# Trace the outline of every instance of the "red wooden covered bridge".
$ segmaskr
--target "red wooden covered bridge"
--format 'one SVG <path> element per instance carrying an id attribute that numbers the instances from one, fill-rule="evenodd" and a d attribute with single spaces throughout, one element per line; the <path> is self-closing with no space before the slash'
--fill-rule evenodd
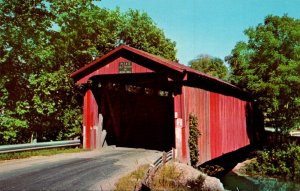
<path id="1" fill-rule="evenodd" d="M 153 149 L 166 151 L 175 148 L 177 159 L 183 162 L 189 162 L 188 138 L 189 134 L 189 114 L 193 113 L 197 116 L 201 135 L 198 140 L 200 154 L 199 158 L 201 163 L 246 146 L 250 144 L 251 124 L 251 111 L 252 103 L 248 94 L 235 86 L 197 71 L 185 66 L 128 46 L 122 45 L 112 51 L 75 72 L 71 76 L 78 85 L 85 88 L 83 111 L 83 144 L 85 148 L 92 149 L 104 146 L 104 136 L 106 144 L 112 145 Z"/>

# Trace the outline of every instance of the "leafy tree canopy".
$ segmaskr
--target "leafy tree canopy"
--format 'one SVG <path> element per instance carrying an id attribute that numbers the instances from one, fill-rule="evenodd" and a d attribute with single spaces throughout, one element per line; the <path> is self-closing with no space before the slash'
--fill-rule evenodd
<path id="1" fill-rule="evenodd" d="M 133 47 L 174 60 L 176 59 L 175 42 L 165 37 L 163 31 L 157 27 L 149 16 L 145 13 L 133 10 L 121 13 L 119 9 L 109 10 L 95 6 L 92 0 L 1 0 L 0 4 L 0 72 L 2 76 L 0 80 L 0 144 L 29 142 L 32 138 L 36 138 L 40 141 L 65 139 L 74 137 L 79 135 L 81 130 L 81 100 L 76 91 L 73 83 L 69 77 L 70 73 L 78 69 L 96 58 L 105 54 L 121 44 L 127 44 Z"/>
<path id="2" fill-rule="evenodd" d="M 250 90 L 260 103 L 260 108 L 265 114 L 267 125 L 277 128 L 283 132 L 288 132 L 291 128 L 296 128 L 300 126 L 300 20 L 289 17 L 285 15 L 281 17 L 271 15 L 266 17 L 263 24 L 245 30 L 245 33 L 248 37 L 248 42 L 238 42 L 230 55 L 226 58 L 232 69 L 231 81 Z"/>
<path id="3" fill-rule="evenodd" d="M 224 80 L 227 79 L 228 75 L 228 70 L 222 59 L 210 56 L 211 55 L 206 55 L 202 54 L 195 59 L 189 62 L 189 66 L 194 69 L 207 74 Z"/>

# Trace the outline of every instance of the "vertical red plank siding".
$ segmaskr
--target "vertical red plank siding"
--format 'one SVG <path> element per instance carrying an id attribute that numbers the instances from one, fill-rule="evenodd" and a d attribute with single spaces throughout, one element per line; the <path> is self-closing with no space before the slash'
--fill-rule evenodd
<path id="1" fill-rule="evenodd" d="M 95 129 L 98 125 L 98 106 L 94 96 L 91 90 L 88 90 L 85 95 L 84 98 L 83 117 L 83 126 L 85 134 L 83 136 L 84 145 L 86 149 L 92 149 L 96 147 L 96 133 Z M 94 140 L 93 142 L 91 141 Z"/>
<path id="2" fill-rule="evenodd" d="M 210 154 L 210 138 L 209 117 L 209 95 L 207 91 L 197 88 L 188 87 L 184 87 L 184 91 L 186 98 L 186 102 L 185 107 L 187 111 L 186 116 L 186 122 L 188 127 L 189 114 L 193 113 L 193 114 L 197 116 L 198 120 L 198 128 L 201 134 L 198 140 L 198 145 L 200 153 L 199 154 L 199 160 L 201 163 L 207 161 L 211 159 Z"/>
<path id="3" fill-rule="evenodd" d="M 122 62 L 131 62 L 131 61 L 122 57 L 120 57 L 118 58 L 112 62 L 98 69 L 87 75 L 78 81 L 77 83 L 86 83 L 89 78 L 93 76 L 103 74 L 101 75 L 110 74 L 118 74 L 119 72 L 119 63 Z M 146 73 L 153 72 L 153 71 L 138 64 L 134 62 L 132 62 L 132 73 Z"/>
<path id="4" fill-rule="evenodd" d="M 223 95 L 211 92 L 210 93 L 210 120 L 211 136 L 211 157 L 214 158 L 218 157 L 226 153 L 233 151 L 250 144 L 249 139 L 247 135 L 246 116 L 246 102 L 233 97 Z"/>
<path id="5" fill-rule="evenodd" d="M 211 93 L 210 94 L 210 129 L 211 135 L 210 133 L 211 142 L 210 147 L 211 145 L 211 157 L 214 158 L 217 156 L 218 151 L 219 147 L 217 146 L 221 144 L 219 136 L 222 132 L 219 129 L 219 111 L 218 104 L 219 106 L 217 94 Z"/>
<path id="6" fill-rule="evenodd" d="M 178 117 L 182 118 L 182 113 L 181 106 L 182 108 L 181 103 L 181 95 L 176 95 L 174 98 L 174 112 L 176 112 Z"/>
<path id="7" fill-rule="evenodd" d="M 189 160 L 188 154 L 188 142 L 189 128 L 188 122 L 186 125 L 186 113 L 187 111 L 185 107 L 185 102 L 186 100 L 185 95 L 183 92 L 180 97 L 181 99 L 181 110 L 182 116 L 181 114 L 182 122 L 182 157 L 185 162 Z M 181 90 L 184 91 L 184 90 L 185 89 Z"/>
<path id="8" fill-rule="evenodd" d="M 89 116 L 90 110 L 90 100 L 91 94 L 90 96 L 91 91 L 89 90 L 88 90 L 85 95 L 84 97 L 84 101 L 83 118 L 83 129 L 84 127 L 83 133 L 84 131 L 83 138 L 83 144 L 86 149 L 90 149 L 90 130 L 89 132 L 91 122 L 90 115 Z"/>
<path id="9" fill-rule="evenodd" d="M 198 128 L 201 134 L 198 140 L 199 154 L 199 162 L 202 163 L 215 158 L 232 151 L 236 150 L 249 144 L 249 139 L 247 135 L 246 118 L 246 102 L 233 97 L 211 92 L 197 88 L 189 87 L 183 87 L 183 92 L 185 96 L 185 100 L 184 109 L 187 113 L 184 113 L 186 119 L 185 121 L 186 129 L 188 126 L 188 119 L 190 112 L 196 115 L 198 119 Z M 189 133 L 186 133 L 186 140 L 187 142 Z"/>

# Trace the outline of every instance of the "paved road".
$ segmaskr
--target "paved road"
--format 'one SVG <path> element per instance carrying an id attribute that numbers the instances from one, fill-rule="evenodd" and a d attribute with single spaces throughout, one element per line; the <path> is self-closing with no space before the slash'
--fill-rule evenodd
<path id="1" fill-rule="evenodd" d="M 24 159 L 0 162 L 0 190 L 61 190 L 112 190 L 117 179 L 131 171 L 141 164 L 150 163 L 154 162 L 161 154 L 160 152 L 141 149 L 117 148 L 110 147 L 99 151 L 93 151 L 69 154 L 62 154 L 49 157 L 35 157 L 28 159 Z"/>

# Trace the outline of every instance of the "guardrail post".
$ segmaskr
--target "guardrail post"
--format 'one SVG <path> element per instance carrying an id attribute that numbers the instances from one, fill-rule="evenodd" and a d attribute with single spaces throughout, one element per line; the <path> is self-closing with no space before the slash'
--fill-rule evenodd
<path id="1" fill-rule="evenodd" d="M 165 152 L 163 152 L 162 159 L 162 164 L 165 165 L 167 161 L 167 153 Z"/>
<path id="2" fill-rule="evenodd" d="M 176 155 L 176 149 L 174 148 L 172 148 L 172 157 L 173 161 L 175 161 Z"/>

